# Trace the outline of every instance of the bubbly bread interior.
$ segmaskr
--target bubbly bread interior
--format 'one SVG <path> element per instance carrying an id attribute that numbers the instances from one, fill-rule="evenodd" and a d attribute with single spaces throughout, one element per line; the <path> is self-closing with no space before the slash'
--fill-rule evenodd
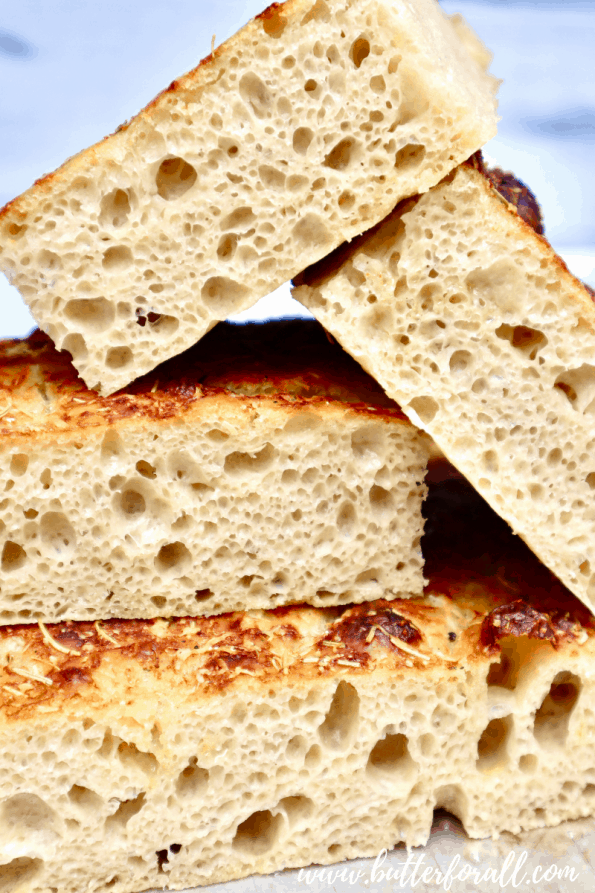
<path id="1" fill-rule="evenodd" d="M 494 79 L 485 74 L 434 0 L 291 0 L 272 6 L 161 95 L 115 134 L 66 163 L 0 212 L 0 267 L 22 293 L 37 321 L 61 349 L 68 350 L 87 385 L 107 395 L 197 341 L 217 321 L 247 307 L 340 244 L 380 220 L 405 196 L 425 191 L 496 133 Z"/>
<path id="2" fill-rule="evenodd" d="M 493 189 L 481 171 L 465 164 L 419 200 L 404 203 L 378 227 L 306 272 L 294 293 L 383 386 L 417 424 L 430 433 L 445 454 L 569 588 L 595 610 L 595 514 L 592 507 L 595 482 L 595 362 L 595 310 L 590 293 L 568 271 L 545 240 L 539 237 Z"/>
<path id="3" fill-rule="evenodd" d="M 486 521 L 468 510 L 463 544 L 458 550 L 450 530 L 438 561 L 429 559 L 433 576 L 425 598 L 321 610 L 304 607 L 269 614 L 256 612 L 197 619 L 60 624 L 46 628 L 7 627 L 0 631 L 0 886 L 5 893 L 71 893 L 112 890 L 118 893 L 165 887 L 175 889 L 230 880 L 253 873 L 375 854 L 401 841 L 414 846 L 426 842 L 436 806 L 457 814 L 471 837 L 515 833 L 594 813 L 595 772 L 592 743 L 595 732 L 595 631 L 587 611 L 521 546 L 512 544 L 508 559 Z M 438 527 L 461 532 L 449 509 Z"/>
<path id="4" fill-rule="evenodd" d="M 328 340 L 318 323 L 300 322 L 244 326 L 221 325 L 197 347 L 125 393 L 102 399 L 74 377 L 69 363 L 41 336 L 22 342 L 5 342 L 0 351 L 0 466 L 4 487 L 0 517 L 0 623 L 40 620 L 196 615 L 301 602 L 328 605 L 388 596 L 420 594 L 424 586 L 420 545 L 427 439 L 349 356 Z"/>

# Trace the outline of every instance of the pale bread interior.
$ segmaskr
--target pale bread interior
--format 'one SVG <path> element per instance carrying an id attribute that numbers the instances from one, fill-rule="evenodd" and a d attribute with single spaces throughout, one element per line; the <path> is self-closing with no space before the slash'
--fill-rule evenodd
<path id="1" fill-rule="evenodd" d="M 107 395 L 194 343 L 218 321 L 244 309 L 341 243 L 382 219 L 402 197 L 426 190 L 496 133 L 493 81 L 474 59 L 434 0 L 355 0 L 347 5 L 341 0 L 294 0 L 263 13 L 114 135 L 76 157 L 6 207 L 0 215 L 0 267 L 21 292 L 39 324 L 61 349 L 68 350 L 85 383 Z"/>
<path id="2" fill-rule="evenodd" d="M 367 600 L 386 594 L 419 594 L 423 587 L 423 561 L 420 549 L 426 449 L 417 431 L 405 422 L 379 421 L 347 410 L 280 412 L 259 402 L 254 404 L 252 427 L 246 428 L 229 407 L 214 407 L 199 421 L 149 429 L 103 430 L 82 443 L 38 443 L 3 451 L 0 461 L 4 480 L 14 483 L 3 499 L 1 530 L 0 622 L 194 615 L 302 602 L 325 605 Z"/>
<path id="3" fill-rule="evenodd" d="M 590 294 L 567 270 L 546 241 L 535 234 L 471 166 L 461 166 L 456 174 L 415 202 L 405 203 L 378 227 L 304 275 L 303 284 L 292 292 L 432 438 L 446 455 L 557 576 L 593 610 L 595 606 L 595 513 L 592 506 L 595 481 L 593 414 L 595 410 L 595 311 Z"/>
<path id="4" fill-rule="evenodd" d="M 116 396 L 103 398 L 82 386 L 65 357 L 55 351 L 44 336 L 0 344 L 0 386 L 9 399 L 0 420 L 0 471 L 4 481 L 0 527 L 0 623 L 206 614 L 303 602 L 323 606 L 388 596 L 421 594 L 424 581 L 420 540 L 423 530 L 422 506 L 429 438 L 413 426 L 373 380 L 313 322 L 301 320 L 241 326 L 221 324 L 191 351 L 160 367 L 155 376 Z"/>

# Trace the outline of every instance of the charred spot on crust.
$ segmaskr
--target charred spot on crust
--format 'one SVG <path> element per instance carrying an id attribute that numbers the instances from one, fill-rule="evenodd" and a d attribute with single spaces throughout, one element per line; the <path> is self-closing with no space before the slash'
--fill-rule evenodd
<path id="1" fill-rule="evenodd" d="M 343 642 L 348 647 L 363 647 L 372 641 L 369 637 L 373 626 L 381 643 L 386 646 L 390 645 L 390 636 L 397 638 L 409 645 L 415 646 L 421 642 L 422 636 L 419 630 L 406 618 L 395 611 L 390 602 L 378 601 L 373 604 L 373 609 L 367 604 L 352 606 L 339 621 L 335 623 L 325 638 Z"/>
<path id="2" fill-rule="evenodd" d="M 513 205 L 522 219 L 533 228 L 538 235 L 544 235 L 543 217 L 540 206 L 535 196 L 527 186 L 510 172 L 506 172 L 497 167 L 486 171 L 486 176 L 494 187 L 506 200 L 509 204 Z"/>
<path id="3" fill-rule="evenodd" d="M 62 669 L 54 674 L 55 680 L 59 684 L 73 687 L 81 685 L 87 685 L 92 683 L 92 675 L 87 669 L 77 666 L 70 666 Z"/>
<path id="4" fill-rule="evenodd" d="M 574 639 L 580 627 L 576 620 L 567 615 L 540 611 L 536 609 L 522 599 L 518 599 L 507 604 L 497 607 L 486 616 L 482 624 L 480 640 L 483 648 L 489 651 L 496 650 L 498 639 L 509 636 L 534 638 L 544 640 L 549 640 L 556 649 L 563 639 Z"/>

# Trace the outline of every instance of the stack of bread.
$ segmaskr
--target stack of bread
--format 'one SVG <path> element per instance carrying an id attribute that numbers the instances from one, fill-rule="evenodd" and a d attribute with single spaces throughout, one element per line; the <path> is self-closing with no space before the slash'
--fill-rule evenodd
<path id="1" fill-rule="evenodd" d="M 485 72 L 486 52 L 460 19 L 449 20 L 432 0 L 290 0 L 269 8 L 106 140 L 67 162 L 0 211 L 0 262 L 46 333 L 0 344 L 0 459 L 4 484 L 0 518 L 0 886 L 3 893 L 180 889 L 313 862 L 322 864 L 427 841 L 436 806 L 454 811 L 472 837 L 533 828 L 594 812 L 595 632 L 590 613 L 595 595 L 590 418 L 595 408 L 595 315 L 590 297 L 531 224 L 521 188 L 484 169 L 478 150 L 496 132 L 495 81 Z M 293 276 L 296 295 L 319 319 L 238 327 L 221 322 Z M 527 542 L 549 571 L 517 541 L 477 493 Z"/>

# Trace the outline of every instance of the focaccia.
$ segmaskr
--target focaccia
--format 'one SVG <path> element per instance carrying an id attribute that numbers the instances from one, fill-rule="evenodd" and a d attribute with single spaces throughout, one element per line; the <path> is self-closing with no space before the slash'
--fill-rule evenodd
<path id="1" fill-rule="evenodd" d="M 435 547 L 425 549 L 431 578 L 424 598 L 327 609 L 299 607 L 208 618 L 5 627 L 0 633 L 0 883 L 4 891 L 78 893 L 109 889 L 117 893 L 165 887 L 175 889 L 226 881 L 253 873 L 376 854 L 400 841 L 416 846 L 427 840 L 436 806 L 456 813 L 472 838 L 514 833 L 592 814 L 595 809 L 595 631 L 588 612 L 517 542 L 457 492 L 439 505 L 428 523 Z"/>
<path id="2" fill-rule="evenodd" d="M 293 293 L 405 410 L 411 419 L 430 434 L 444 453 L 569 589 L 590 607 L 595 608 L 595 514 L 592 501 L 595 484 L 595 308 L 590 290 L 573 277 L 545 239 L 522 218 L 521 212 L 540 229 L 538 209 L 524 197 L 517 208 L 499 194 L 476 157 L 423 196 L 405 202 L 375 228 L 303 273 Z M 513 198 L 505 175 L 493 177 Z"/>
<path id="3" fill-rule="evenodd" d="M 87 385 L 108 395 L 196 342 L 218 321 L 248 307 L 337 246 L 382 219 L 402 197 L 425 191 L 496 134 L 494 82 L 485 72 L 434 0 L 290 0 L 271 6 L 187 74 L 176 81 L 116 133 L 73 158 L 0 211 L 0 268 L 20 291 L 41 328 L 51 336 L 58 348 L 68 350 Z"/>
<path id="4" fill-rule="evenodd" d="M 3 490 L 0 506 L 0 623 L 206 614 L 303 602 L 326 605 L 422 593 L 423 563 L 420 549 L 423 521 L 421 514 L 428 439 L 339 346 L 330 343 L 318 323 L 304 321 L 218 327 L 196 347 L 119 394 L 104 398 L 87 389 L 44 335 L 0 344 L 0 465 Z"/>

